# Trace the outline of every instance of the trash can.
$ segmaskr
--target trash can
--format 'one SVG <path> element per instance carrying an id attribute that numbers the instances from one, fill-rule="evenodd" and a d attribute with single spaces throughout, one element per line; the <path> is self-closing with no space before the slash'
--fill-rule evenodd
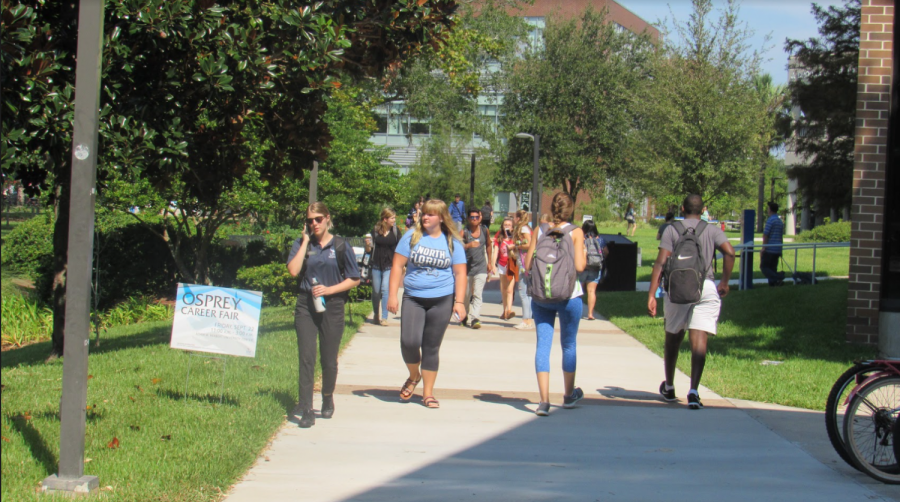
<path id="1" fill-rule="evenodd" d="M 598 291 L 636 291 L 636 273 L 638 248 L 637 243 L 632 241 L 621 235 L 601 234 L 609 249 L 609 253 L 604 261 L 605 271 L 605 278 L 598 286 Z"/>

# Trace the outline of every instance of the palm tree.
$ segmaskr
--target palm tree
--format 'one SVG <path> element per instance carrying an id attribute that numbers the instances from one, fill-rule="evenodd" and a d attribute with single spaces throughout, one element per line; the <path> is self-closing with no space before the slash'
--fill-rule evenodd
<path id="1" fill-rule="evenodd" d="M 760 166 L 758 190 L 757 223 L 757 232 L 762 232 L 765 219 L 763 209 L 765 198 L 765 176 L 771 150 L 783 146 L 790 133 L 790 108 L 786 86 L 782 85 L 773 85 L 772 77 L 768 73 L 754 76 L 753 83 L 756 93 L 766 117 L 760 139 Z"/>

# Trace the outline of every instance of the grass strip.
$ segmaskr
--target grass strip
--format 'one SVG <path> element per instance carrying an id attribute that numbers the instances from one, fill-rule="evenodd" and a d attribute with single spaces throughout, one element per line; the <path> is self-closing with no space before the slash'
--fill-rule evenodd
<path id="1" fill-rule="evenodd" d="M 634 237 L 626 237 L 631 241 L 636 242 L 642 251 L 641 261 L 638 265 L 636 276 L 637 282 L 649 282 L 652 266 L 657 256 L 659 243 L 656 239 L 657 228 L 645 225 L 637 229 Z M 816 276 L 821 277 L 847 277 L 849 273 L 849 248 L 828 248 L 816 250 Z M 811 272 L 813 264 L 813 254 L 811 249 L 797 250 L 797 263 L 796 270 L 803 272 Z M 761 279 L 765 277 L 759 269 L 759 256 L 754 258 L 754 271 L 753 275 L 755 279 Z M 794 251 L 788 250 L 784 253 L 784 258 L 793 270 L 794 266 Z M 617 228 L 600 228 L 598 232 L 615 234 L 620 232 L 624 235 L 624 231 Z M 732 278 L 739 279 L 740 263 L 740 257 L 735 262 Z M 725 232 L 729 238 L 741 238 L 740 232 Z M 721 275 L 723 263 L 720 258 L 717 267 L 717 280 Z M 780 263 L 779 270 L 785 270 L 790 277 L 789 270 Z M 731 241 L 732 245 L 737 245 L 739 241 Z M 760 239 L 762 234 L 756 234 Z"/>
<path id="2" fill-rule="evenodd" d="M 222 360 L 195 357 L 169 347 L 171 321 L 144 323 L 110 329 L 101 340 L 101 346 L 90 350 L 85 473 L 99 476 L 102 489 L 97 499 L 115 501 L 215 501 L 249 468 L 296 403 L 298 362 L 292 307 L 263 309 L 256 358 L 228 357 L 224 401 L 219 405 Z M 71 500 L 65 496 L 49 497 L 37 494 L 41 480 L 57 471 L 59 439 L 59 402 L 62 383 L 62 359 L 44 364 L 49 341 L 2 352 L 2 500 Z M 347 322 L 341 347 L 347 344 L 371 309 L 371 301 L 353 305 L 354 315 Z M 191 380 L 186 388 L 187 363 L 191 361 Z"/>
<path id="3" fill-rule="evenodd" d="M 814 286 L 787 286 L 779 288 L 762 287 L 747 291 L 732 291 L 723 301 L 717 336 L 710 338 L 707 359 L 702 383 L 722 396 L 818 410 L 824 409 L 828 393 L 836 378 L 851 365 L 855 359 L 876 357 L 876 347 L 846 343 L 847 281 L 833 280 Z M 599 293 L 597 310 L 662 358 L 664 342 L 664 328 L 661 303 L 658 318 L 650 318 L 646 312 L 647 293 L 637 292 Z M 677 367 L 690 375 L 690 345 L 684 340 Z M 682 397 L 689 389 L 677 389 Z M 660 362 L 659 375 L 663 379 L 663 368 Z M 777 361 L 781 364 L 764 364 L 765 361 Z"/>

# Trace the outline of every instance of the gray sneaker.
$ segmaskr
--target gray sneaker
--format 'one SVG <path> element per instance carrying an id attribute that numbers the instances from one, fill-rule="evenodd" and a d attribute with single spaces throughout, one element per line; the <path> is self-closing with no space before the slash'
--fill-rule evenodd
<path id="1" fill-rule="evenodd" d="M 541 402 L 535 412 L 537 416 L 548 416 L 549 414 L 550 407 L 550 403 L 546 402 Z"/>
<path id="2" fill-rule="evenodd" d="M 580 388 L 576 387 L 570 396 L 564 396 L 564 401 L 563 408 L 573 408 L 576 404 L 579 401 L 584 398 L 584 393 Z"/>

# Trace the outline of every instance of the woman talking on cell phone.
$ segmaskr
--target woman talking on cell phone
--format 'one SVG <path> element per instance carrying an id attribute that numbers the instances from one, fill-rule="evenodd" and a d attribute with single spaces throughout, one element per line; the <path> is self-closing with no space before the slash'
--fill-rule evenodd
<path id="1" fill-rule="evenodd" d="M 452 315 L 458 322 L 466 317 L 464 302 L 467 284 L 467 274 L 465 248 L 452 220 L 445 202 L 438 200 L 429 200 L 421 207 L 421 215 L 414 229 L 407 232 L 397 245 L 391 270 L 402 270 L 405 265 L 407 269 L 405 277 L 401 274 L 391 274 L 388 311 L 396 315 L 400 306 L 398 293 L 402 277 L 404 288 L 401 319 L 401 353 L 410 375 L 400 389 L 400 400 L 409 401 L 420 381 L 424 379 L 422 404 L 429 408 L 439 408 L 439 402 L 434 396 L 434 389 L 439 363 L 439 349 Z"/>
<path id="2" fill-rule="evenodd" d="M 288 273 L 298 278 L 299 292 L 295 309 L 295 326 L 298 342 L 299 364 L 299 400 L 293 414 L 299 416 L 299 427 L 308 428 L 315 424 L 315 415 L 313 409 L 313 391 L 317 338 L 319 343 L 322 372 L 322 396 L 321 417 L 328 419 L 334 415 L 333 393 L 336 385 L 338 352 L 344 329 L 344 306 L 348 298 L 348 291 L 360 283 L 360 275 L 354 251 L 343 239 L 331 234 L 332 222 L 327 208 L 321 201 L 309 205 L 303 235 L 294 241 L 287 263 Z"/>

